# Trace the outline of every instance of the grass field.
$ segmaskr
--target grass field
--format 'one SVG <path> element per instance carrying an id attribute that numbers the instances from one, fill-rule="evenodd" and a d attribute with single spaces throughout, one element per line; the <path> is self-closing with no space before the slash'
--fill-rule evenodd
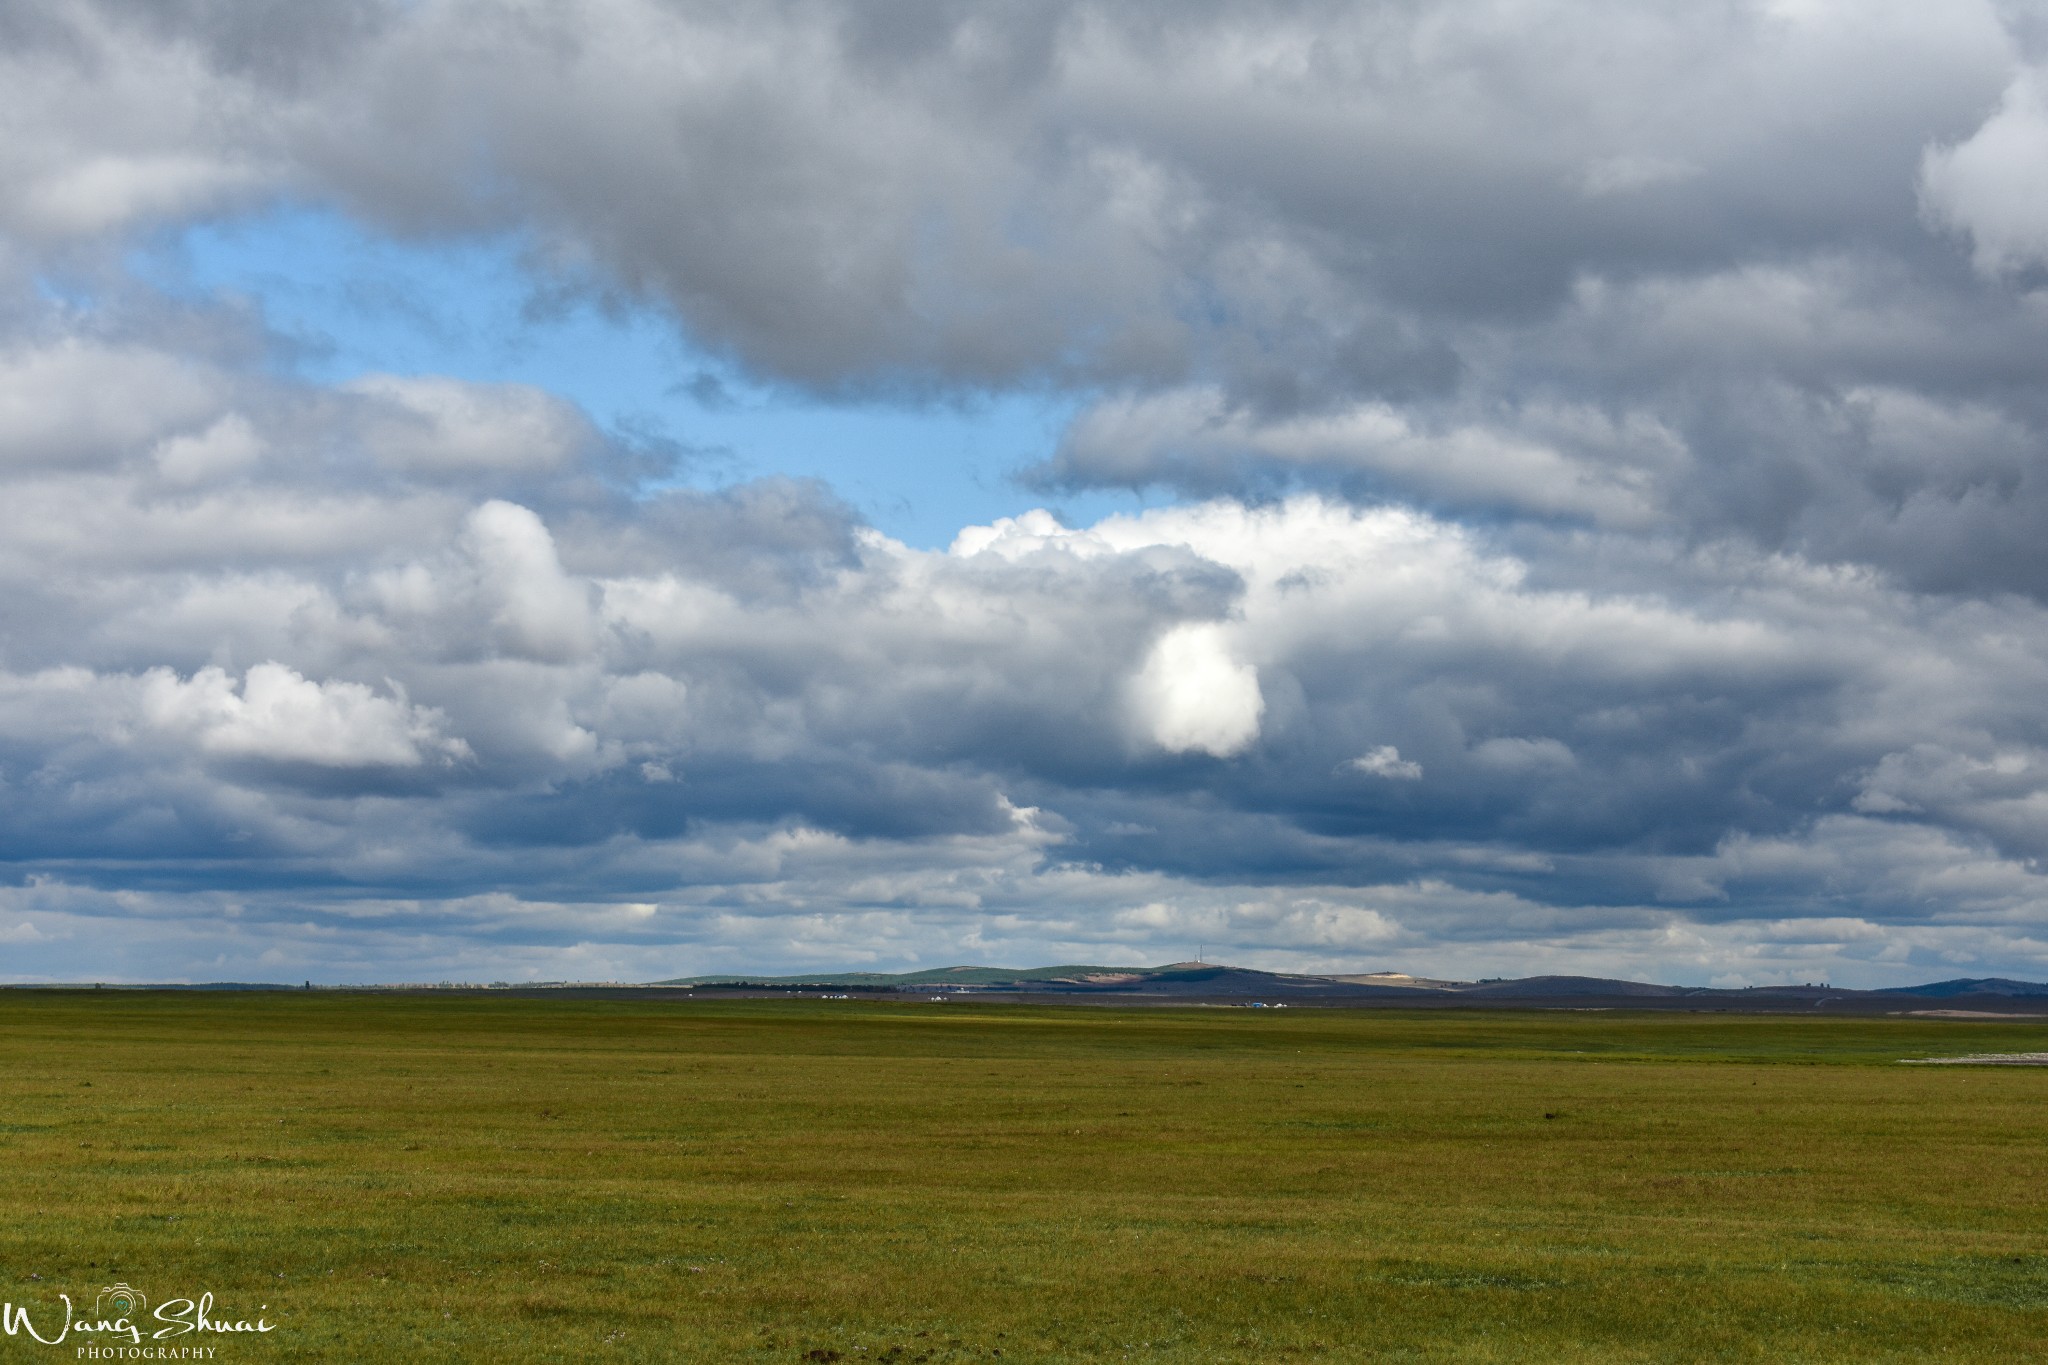
<path id="1" fill-rule="evenodd" d="M 223 1360 L 1141 1361 L 2022 1361 L 2048 1356 L 2048 1069 L 1898 1066 L 1898 1058 L 2048 1047 L 2048 1025 L 1667 1014 L 1102 1009 L 807 1001 L 615 1002 L 444 995 L 0 993 L 6 1084 L 0 1108 L 0 1293 L 38 1315 L 122 1280 L 156 1301 L 213 1292 L 220 1316 L 274 1321 L 270 1335 L 208 1338 Z M 19 1334 L 0 1338 L 5 1359 L 74 1358 Z"/>

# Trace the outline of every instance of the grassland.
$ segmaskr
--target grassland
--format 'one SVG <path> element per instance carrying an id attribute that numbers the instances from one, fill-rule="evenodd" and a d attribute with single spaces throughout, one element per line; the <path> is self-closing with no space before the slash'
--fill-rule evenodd
<path id="1" fill-rule="evenodd" d="M 2048 1070 L 1899 1066 L 1899 1057 L 2043 1048 L 2048 1025 L 1669 1014 L 1100 1009 L 811 1001 L 621 1002 L 489 997 L 0 992 L 0 1294 L 35 1307 L 123 1280 L 156 1300 L 210 1290 L 228 1314 L 262 1310 L 277 1332 L 214 1341 L 222 1360 L 1138 1361 L 2016 1361 L 2048 1356 Z M 18 1336 L 0 1338 L 6 1359 L 73 1358 Z"/>

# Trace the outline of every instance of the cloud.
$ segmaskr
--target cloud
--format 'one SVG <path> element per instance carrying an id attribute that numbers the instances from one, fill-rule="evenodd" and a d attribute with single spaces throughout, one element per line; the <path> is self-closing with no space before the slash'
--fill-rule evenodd
<path id="1" fill-rule="evenodd" d="M 1221 758 L 1240 752 L 1256 739 L 1264 707 L 1256 667 L 1233 661 L 1220 628 L 1212 625 L 1184 625 L 1168 631 L 1156 642 L 1132 685 L 1132 699 L 1142 729 L 1154 743 L 1174 753 L 1197 751 Z"/>
<path id="2" fill-rule="evenodd" d="M 251 666 L 239 687 L 222 669 L 208 668 L 185 680 L 165 669 L 153 670 L 142 679 L 142 710 L 150 722 L 164 730 L 191 736 L 205 752 L 231 757 L 303 763 L 335 768 L 419 766 L 431 753 L 446 760 L 467 756 L 468 748 L 461 740 L 436 733 L 444 718 L 431 709 L 414 709 L 401 698 L 380 697 L 362 683 L 310 681 L 286 666 L 271 662 Z"/>
<path id="3" fill-rule="evenodd" d="M 547 9 L 451 0 L 291 9 L 33 0 L 0 27 L 0 851 L 12 879 L 0 915 L 45 971 L 86 962 L 119 921 L 139 964 L 264 974 L 641 974 L 851 958 L 1184 956 L 1190 935 L 1262 961 L 1480 972 L 1570 967 L 1759 981 L 1838 961 L 1879 980 L 1941 964 L 2045 971 L 2042 829 L 2048 410 L 2041 396 L 2040 80 L 2030 33 L 1992 4 L 1416 7 L 1249 1 L 1174 10 L 1097 0 L 1020 8 L 581 0 Z M 889 541 L 822 484 L 771 478 L 709 490 L 540 383 L 488 383 L 397 365 L 325 384 L 248 300 L 159 293 L 131 265 L 184 227 L 281 202 L 349 215 L 364 232 L 458 254 L 482 239 L 518 251 L 539 308 L 577 300 L 652 318 L 776 401 L 959 404 L 1027 392 L 1072 404 L 1076 417 L 1020 474 L 1045 495 L 1137 491 L 1136 511 L 1063 520 L 1043 508 L 964 528 L 942 553 Z"/>
<path id="4" fill-rule="evenodd" d="M 194 440 L 193 426 L 218 408 L 221 386 L 207 368 L 154 348 L 100 344 L 73 336 L 51 345 L 19 347 L 0 357 L 0 458 L 10 465 L 76 468 L 87 463 L 128 457 L 157 438 Z"/>
<path id="5" fill-rule="evenodd" d="M 520 471 L 558 467 L 599 442 L 588 421 L 571 404 L 528 386 L 463 384 L 443 378 L 372 375 L 351 380 L 345 391 L 381 400 L 364 437 L 382 461 L 424 472 L 443 470 Z"/>
<path id="6" fill-rule="evenodd" d="M 1402 486 L 1432 495 L 1625 526 L 1639 526 L 1656 518 L 1649 475 L 1678 452 L 1672 434 L 1643 424 L 1624 430 L 1600 413 L 1520 413 L 1516 428 L 1491 430 L 1466 425 L 1439 432 L 1417 431 L 1400 411 L 1386 403 L 1350 405 L 1338 410 L 1265 421 L 1243 407 L 1232 408 L 1222 390 L 1212 387 L 1100 402 L 1082 413 L 1067 431 L 1057 454 L 1034 478 L 1050 486 L 1124 483 L 1138 488 L 1159 482 L 1199 491 L 1231 488 L 1263 465 L 1365 485 Z M 1570 453 L 1535 434 L 1546 426 L 1566 439 Z M 1618 455 L 1605 470 L 1590 457 L 1607 451 Z"/>
<path id="7" fill-rule="evenodd" d="M 461 546 L 476 569 L 478 590 L 484 598 L 501 647 L 510 654 L 542 661 L 570 661 L 591 650 L 593 625 L 588 588 L 571 580 L 564 572 L 548 529 L 531 510 L 496 499 L 479 507 L 467 520 Z"/>
<path id="8" fill-rule="evenodd" d="M 116 6 L 32 3 L 12 12 L 0 76 L 13 135 L 0 155 L 0 176 L 10 188 L 0 196 L 0 232 L 34 247 L 47 247 L 215 207 L 275 185 L 284 167 L 263 152 L 262 109 L 243 83 L 223 79 L 202 46 L 175 32 L 154 31 Z"/>
<path id="9" fill-rule="evenodd" d="M 1091 0 L 1021 12 L 924 10 L 898 25 L 855 5 L 726 7 L 592 0 L 538 18 L 450 0 L 395 9 L 339 6 L 318 22 L 260 23 L 222 11 L 49 3 L 21 47 L 22 247 L 65 252 L 128 226 L 283 192 L 338 206 L 385 230 L 447 239 L 506 232 L 527 243 L 539 289 L 656 309 L 755 378 L 830 396 L 968 397 L 1014 386 L 1068 388 L 1091 402 L 1035 477 L 1045 488 L 1154 487 L 1199 497 L 1316 490 L 1479 517 L 1516 517 L 1750 544 L 1831 562 L 1873 565 L 1935 591 L 2048 591 L 2027 536 L 2043 512 L 2037 459 L 2047 421 L 2016 358 L 2039 351 L 2048 321 L 2018 291 L 1957 275 L 1958 235 L 1994 274 L 2028 262 L 2023 145 L 2034 97 L 2022 39 L 1990 4 L 1879 7 L 1854 18 L 1831 6 L 1648 11 L 1585 0 L 1488 13 L 1244 2 L 1174 16 Z M 385 398 L 383 457 L 437 470 L 541 471 L 590 448 L 590 434 L 537 393 L 493 395 L 493 421 L 446 422 L 465 389 L 410 376 L 357 386 Z M 105 162 L 139 188 L 69 218 L 34 208 L 70 177 Z M 154 156 L 202 168 L 180 178 L 135 170 Z M 1913 414 L 1945 414 L 1950 436 L 1931 442 Z M 93 118 L 52 116 L 91 97 L 106 107 Z"/>
<path id="10" fill-rule="evenodd" d="M 1425 772 L 1419 763 L 1403 759 L 1395 745 L 1380 745 L 1360 756 L 1348 760 L 1342 766 L 1348 770 L 1368 775 L 1396 780 L 1419 780 Z"/>
<path id="11" fill-rule="evenodd" d="M 2042 168 L 2048 157 L 2048 107 L 2044 107 L 2040 73 L 2029 69 L 2008 86 L 1995 112 L 1970 136 L 1954 144 L 1928 148 L 1922 160 L 1920 187 L 1925 209 L 1936 222 L 1966 236 L 1972 244 L 1974 264 L 1992 276 L 2048 261 L 2048 172 Z"/>
<path id="12" fill-rule="evenodd" d="M 173 484 L 198 484 L 243 472 L 266 452 L 264 442 L 245 417 L 237 413 L 228 413 L 199 433 L 165 438 L 153 450 L 160 473 Z"/>
<path id="13" fill-rule="evenodd" d="M 1900 924 L 1926 921 L 1947 867 L 1987 868 L 1973 923 L 2034 903 L 2031 877 L 1998 872 L 2031 849 L 2024 814 L 2041 783 L 2029 762 L 1943 787 L 1926 778 L 2032 715 L 2040 609 L 2012 598 L 1956 616 L 1880 580 L 1727 547 L 1663 560 L 1661 593 L 1591 588 L 1611 547 L 1599 539 L 1533 568 L 1451 521 L 1309 495 L 1259 507 L 1222 499 L 1066 526 L 1042 512 L 965 532 L 948 552 L 915 551 L 843 522 L 844 512 L 767 488 L 592 505 L 568 473 L 539 510 L 496 498 L 421 518 L 411 476 L 365 447 L 346 481 L 385 513 L 355 537 L 242 539 L 165 579 L 150 534 L 122 546 L 50 541 L 76 567 L 71 634 L 26 637 L 46 662 L 0 691 L 0 763 L 11 773 L 15 863 L 121 889 L 147 868 L 159 894 L 205 895 L 232 881 L 250 919 L 306 912 L 308 878 L 354 889 L 321 897 L 320 916 L 348 919 L 359 901 L 399 904 L 424 933 L 512 942 L 587 929 L 644 945 L 758 941 L 787 904 L 824 917 L 776 951 L 826 953 L 840 917 L 890 913 L 899 944 L 1010 922 L 1022 945 L 1147 945 L 1181 932 L 1127 909 L 1208 902 L 1213 887 L 1285 907 L 1286 935 L 1251 916 L 1217 922 L 1262 953 L 1330 953 L 1464 941 L 1451 902 L 1517 907 L 1484 942 L 1595 937 L 1629 904 L 1720 922 L 1737 890 L 1783 919 L 1809 894 Z M 140 529 L 189 515 L 189 498 L 143 460 L 90 486 L 118 489 Z M 317 520 L 332 495 L 259 461 L 248 492 Z M 1901 822 L 1936 839 L 1914 871 L 1819 810 L 1838 820 Z M 661 536 L 664 525 L 747 525 L 765 504 L 780 547 L 752 532 L 721 547 Z M 248 666 L 168 665 L 195 631 Z M 487 932 L 456 909 L 518 887 Z M 1400 918 L 1385 889 L 1428 883 L 1433 890 Z M 641 920 L 560 906 L 668 906 Z"/>

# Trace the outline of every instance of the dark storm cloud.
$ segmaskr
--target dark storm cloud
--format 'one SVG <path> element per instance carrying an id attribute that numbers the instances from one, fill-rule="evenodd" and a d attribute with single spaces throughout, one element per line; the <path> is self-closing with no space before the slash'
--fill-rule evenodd
<path id="1" fill-rule="evenodd" d="M 379 976 L 396 970 L 663 974 L 684 965 L 914 956 L 1177 956 L 1203 938 L 1277 964 L 1378 957 L 1443 972 L 1556 965 L 1744 979 L 1854 962 L 1873 979 L 1951 962 L 2048 971 L 2040 814 L 2048 804 L 2048 569 L 2043 569 L 2048 120 L 2034 29 L 1986 5 L 666 4 L 145 5 L 47 0 L 0 16 L 0 852 L 0 937 L 51 963 L 88 960 L 106 921 L 139 926 L 177 960 Z M 654 307 L 756 380 L 831 397 L 950 402 L 1001 390 L 1066 391 L 1085 406 L 1031 478 L 1043 488 L 1165 488 L 1211 501 L 1065 529 L 1041 513 L 963 532 L 950 553 L 892 544 L 819 485 L 773 479 L 706 493 L 662 486 L 693 453 L 598 425 L 544 389 L 389 374 L 326 387 L 279 377 L 281 346 L 247 304 L 162 300 L 127 275 L 122 254 L 154 232 L 284 199 L 338 207 L 378 231 L 446 239 L 509 232 L 525 243 L 537 290 Z"/>

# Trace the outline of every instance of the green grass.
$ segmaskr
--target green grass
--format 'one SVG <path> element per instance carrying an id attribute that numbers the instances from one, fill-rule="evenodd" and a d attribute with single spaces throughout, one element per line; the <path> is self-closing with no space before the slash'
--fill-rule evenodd
<path id="1" fill-rule="evenodd" d="M 2048 1356 L 2048 1069 L 1899 1066 L 1899 1057 L 2043 1048 L 2048 1025 L 1636 1013 L 1157 1010 L 804 1001 L 666 1003 L 419 996 L 144 994 L 0 992 L 0 1296 L 37 1306 L 123 1280 L 156 1300 L 211 1290 L 224 1313 L 280 1323 L 268 1337 L 217 1340 L 221 1359 L 755 1361 L 1241 1361 L 2014 1361 Z M 72 1358 L 21 1337 L 0 1339 L 6 1359 Z"/>

